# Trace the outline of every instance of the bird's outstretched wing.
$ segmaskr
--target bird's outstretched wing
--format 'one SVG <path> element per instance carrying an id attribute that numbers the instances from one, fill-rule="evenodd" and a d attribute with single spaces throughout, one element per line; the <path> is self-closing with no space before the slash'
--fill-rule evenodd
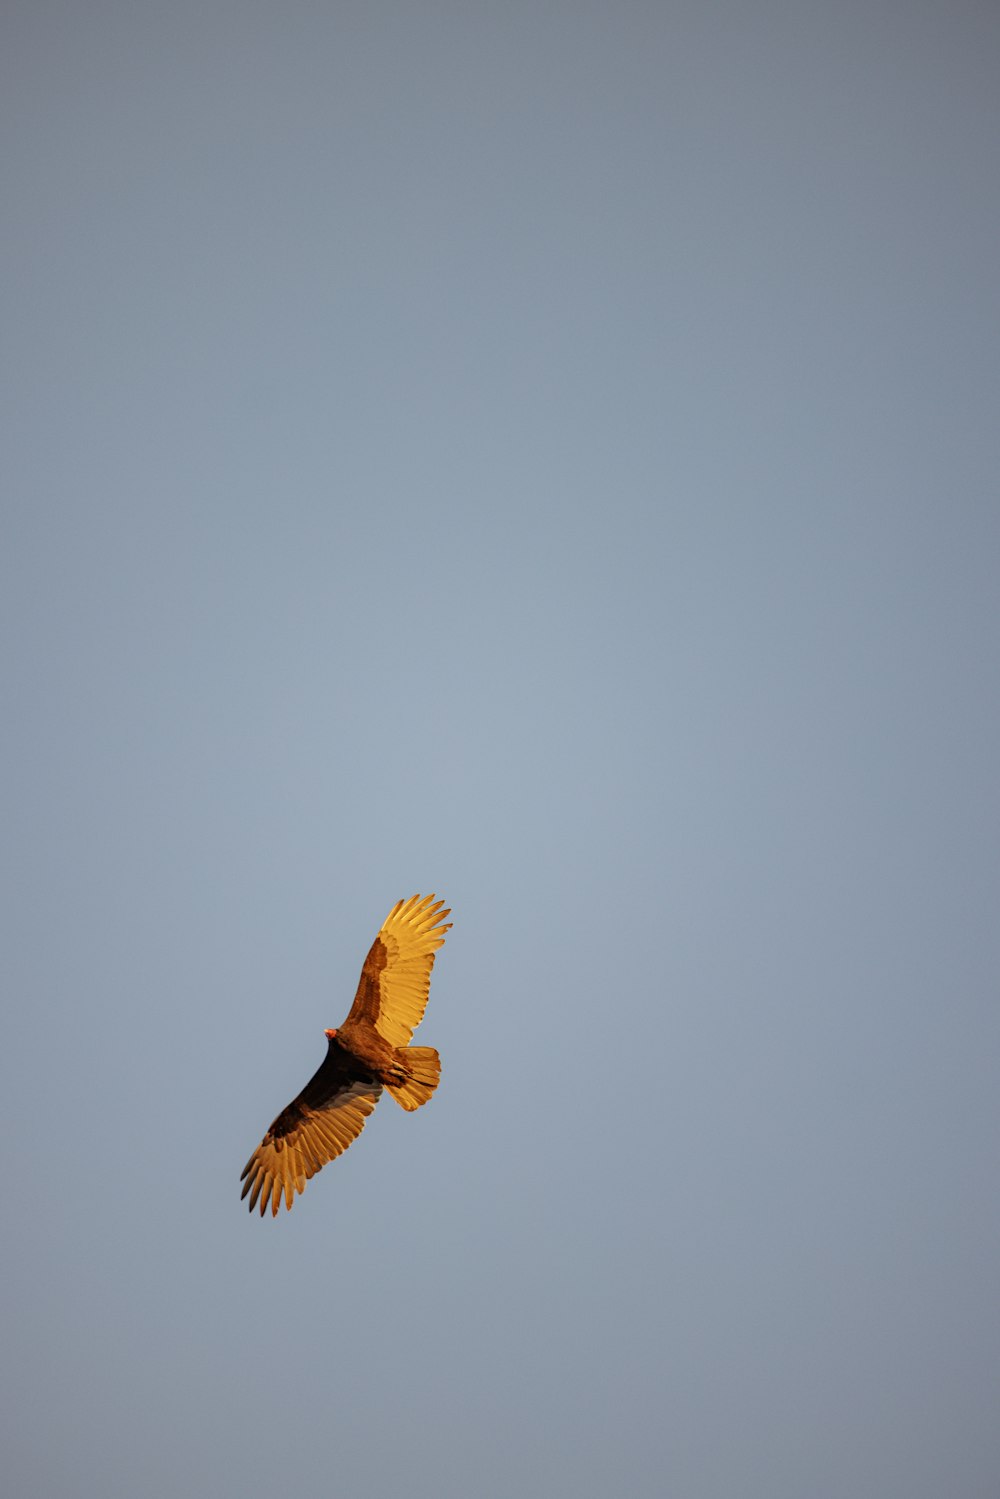
<path id="1" fill-rule="evenodd" d="M 366 958 L 356 996 L 348 1020 L 363 1020 L 374 1026 L 382 1038 L 396 1048 L 406 1047 L 423 1016 L 428 998 L 431 974 L 436 952 L 443 944 L 451 924 L 443 920 L 450 912 L 433 894 L 426 897 L 416 895 L 395 905 L 387 917 Z"/>
<path id="2" fill-rule="evenodd" d="M 381 1085 L 373 1080 L 359 1077 L 351 1058 L 337 1046 L 332 1045 L 324 1062 L 300 1094 L 276 1118 L 240 1176 L 244 1183 L 242 1199 L 250 1192 L 249 1211 L 258 1204 L 263 1217 L 270 1201 L 273 1215 L 277 1215 L 283 1195 L 287 1209 L 291 1208 L 295 1193 L 303 1191 L 307 1180 L 350 1146 L 362 1130 L 381 1093 Z"/>

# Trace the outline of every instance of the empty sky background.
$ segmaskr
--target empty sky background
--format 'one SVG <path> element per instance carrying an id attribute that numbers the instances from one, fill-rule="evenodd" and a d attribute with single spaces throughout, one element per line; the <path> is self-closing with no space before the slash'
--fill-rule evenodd
<path id="1" fill-rule="evenodd" d="M 424 1498 L 995 1499 L 1000 1483 L 999 921 L 1000 15 L 991 3 L 48 4 L 5 4 L 0 51 L 3 158 L 3 1032 L 0 1107 L 6 1161 L 0 1354 L 4 1490 L 23 1499 L 325 1494 Z M 351 1000 L 365 950 L 394 900 L 435 889 L 455 910 L 420 1039 L 442 1050 L 444 1081 L 430 1107 L 407 1117 L 386 1096 L 358 1143 L 275 1222 L 246 1215 L 238 1174 L 271 1119 L 311 1074 Z"/>

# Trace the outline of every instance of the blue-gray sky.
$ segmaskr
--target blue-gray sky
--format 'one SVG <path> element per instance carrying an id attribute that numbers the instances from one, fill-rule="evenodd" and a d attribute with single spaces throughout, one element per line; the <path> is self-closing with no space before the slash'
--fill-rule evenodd
<path id="1" fill-rule="evenodd" d="M 1000 570 L 1000 16 L 993 4 L 891 3 L 77 5 L 11 1 L 1 22 L 5 312 L 2 469 L 4 1015 L 0 1101 L 8 1167 L 0 1364 L 5 1482 L 18 1499 L 312 1493 L 441 1498 L 994 1499 L 1000 1485 L 1000 945 L 998 909 Z M 274 1223 L 246 1216 L 237 1177 L 271 1118 L 308 1078 L 350 1002 L 365 949 L 392 902 L 437 890 L 455 909 L 420 1039 L 442 1051 L 443 1086 L 416 1116 L 384 1099 L 361 1140 Z"/>

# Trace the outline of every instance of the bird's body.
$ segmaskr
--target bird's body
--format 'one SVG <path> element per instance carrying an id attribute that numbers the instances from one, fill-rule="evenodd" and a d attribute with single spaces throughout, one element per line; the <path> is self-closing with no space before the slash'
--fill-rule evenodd
<path id="1" fill-rule="evenodd" d="M 361 1132 L 385 1085 L 404 1109 L 415 1110 L 430 1098 L 440 1077 L 439 1054 L 430 1047 L 411 1047 L 409 1041 L 424 1012 L 435 955 L 451 925 L 442 919 L 450 913 L 435 896 L 416 896 L 398 903 L 389 914 L 367 956 L 352 1009 L 340 1028 L 327 1030 L 328 1055 L 300 1094 L 278 1115 L 242 1173 L 244 1198 L 250 1193 L 250 1211 L 258 1204 L 262 1217 L 269 1203 L 276 1216 L 283 1196 L 288 1209 L 309 1178 L 348 1147 Z"/>
<path id="2" fill-rule="evenodd" d="M 396 1048 L 383 1039 L 375 1028 L 366 1020 L 352 1021 L 349 1016 L 342 1026 L 328 1034 L 331 1045 L 337 1045 L 363 1068 L 367 1068 L 381 1083 L 387 1084 L 401 1081 L 402 1063 Z"/>

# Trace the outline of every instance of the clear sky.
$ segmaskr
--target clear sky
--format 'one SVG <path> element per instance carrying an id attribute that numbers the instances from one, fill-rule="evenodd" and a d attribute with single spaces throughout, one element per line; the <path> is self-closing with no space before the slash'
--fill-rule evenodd
<path id="1" fill-rule="evenodd" d="M 18 1499 L 171 1499 L 300 1493 L 419 1499 L 994 1499 L 1000 1489 L 1000 690 L 1000 13 L 993 3 L 507 3 L 59 4 L 8 0 L 0 21 L 4 313 L 2 419 L 3 1032 L 0 1113 L 6 1155 L 0 1395 L 4 1490 Z M 419 1039 L 442 1052 L 443 1085 L 412 1117 L 384 1098 L 358 1143 L 275 1222 L 247 1217 L 238 1174 L 273 1116 L 308 1079 L 350 1003 L 366 948 L 396 898 L 434 890 L 455 910 Z"/>

